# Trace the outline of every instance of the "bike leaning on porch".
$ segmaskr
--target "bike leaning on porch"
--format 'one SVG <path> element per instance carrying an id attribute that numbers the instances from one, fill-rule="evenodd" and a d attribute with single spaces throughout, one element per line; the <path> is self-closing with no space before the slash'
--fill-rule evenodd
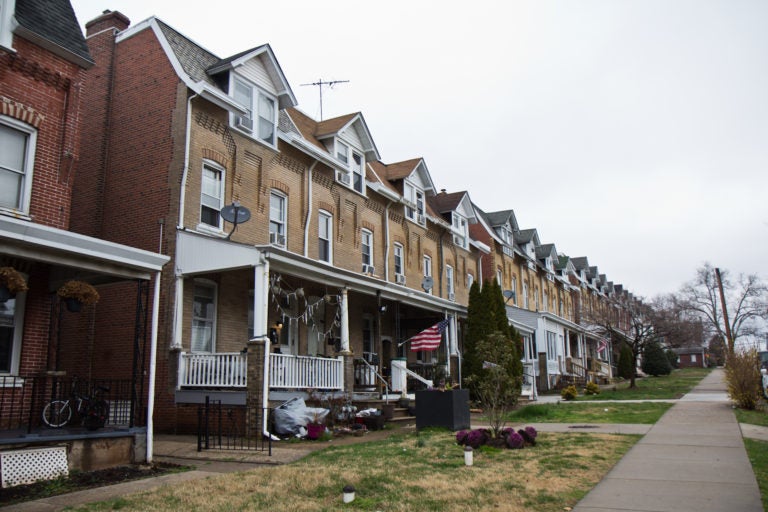
<path id="1" fill-rule="evenodd" d="M 65 400 L 55 399 L 46 404 L 42 412 L 42 421 L 50 428 L 60 428 L 72 423 L 74 418 L 80 418 L 83 426 L 90 430 L 101 428 L 106 424 L 109 414 L 109 403 L 102 398 L 103 393 L 108 392 L 109 388 L 102 386 L 96 386 L 93 391 L 92 396 L 81 394 L 77 391 L 77 380 L 73 380 L 70 398 Z"/>

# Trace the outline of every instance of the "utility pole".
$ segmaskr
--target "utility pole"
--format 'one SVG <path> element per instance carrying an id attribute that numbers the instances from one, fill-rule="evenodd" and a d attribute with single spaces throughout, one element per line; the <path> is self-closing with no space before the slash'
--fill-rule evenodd
<path id="1" fill-rule="evenodd" d="M 328 86 L 332 88 L 335 84 L 344 83 L 348 83 L 350 80 L 341 80 L 323 81 L 321 77 L 317 82 L 302 84 L 299 85 L 304 86 L 316 86 L 319 88 L 320 110 L 320 121 L 324 120 L 323 119 L 323 87 L 324 85 Z"/>
<path id="2" fill-rule="evenodd" d="M 733 354 L 734 350 L 734 342 L 730 328 L 729 320 L 727 310 L 724 293 L 722 282 L 721 275 L 719 268 L 715 268 L 715 273 L 720 296 L 724 319 L 725 328 L 725 332 L 729 350 L 728 354 Z"/>

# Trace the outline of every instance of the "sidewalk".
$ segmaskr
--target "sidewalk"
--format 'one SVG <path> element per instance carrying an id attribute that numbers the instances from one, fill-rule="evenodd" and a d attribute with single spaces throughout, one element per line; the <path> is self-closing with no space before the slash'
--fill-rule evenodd
<path id="1" fill-rule="evenodd" d="M 742 441 L 742 433 L 725 392 L 724 374 L 723 370 L 714 370 L 697 386 L 668 411 L 572 511 L 576 512 L 641 511 L 667 512 L 719 512 L 724 511 L 763 512 L 759 489 Z"/>

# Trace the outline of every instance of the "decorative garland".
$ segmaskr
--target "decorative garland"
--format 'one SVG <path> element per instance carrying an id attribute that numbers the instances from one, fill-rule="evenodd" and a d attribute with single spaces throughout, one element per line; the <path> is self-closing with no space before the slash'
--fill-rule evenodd
<path id="1" fill-rule="evenodd" d="M 331 335 L 335 329 L 341 325 L 341 309 L 337 307 L 335 316 L 329 328 L 322 332 L 318 330 L 314 319 L 317 312 L 323 304 L 336 305 L 340 305 L 342 300 L 339 295 L 327 294 L 315 301 L 311 303 L 307 300 L 303 288 L 299 288 L 295 289 L 285 288 L 281 285 L 282 277 L 278 274 L 273 274 L 270 278 L 269 292 L 276 311 L 283 320 L 287 319 L 289 326 L 294 322 L 302 322 L 310 328 L 312 332 L 318 335 L 318 339 L 324 339 Z M 280 300 L 284 298 L 290 302 L 295 300 L 298 305 L 300 300 L 304 302 L 304 308 L 296 308 L 302 311 L 297 315 L 290 314 L 282 305 Z"/>

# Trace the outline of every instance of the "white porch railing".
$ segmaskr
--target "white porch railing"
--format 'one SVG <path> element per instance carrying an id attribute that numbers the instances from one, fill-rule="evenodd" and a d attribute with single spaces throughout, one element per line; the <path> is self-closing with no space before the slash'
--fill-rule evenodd
<path id="1" fill-rule="evenodd" d="M 247 387 L 247 355 L 239 352 L 231 353 L 191 354 L 183 352 L 180 355 L 178 374 L 178 382 L 180 387 Z"/>
<path id="2" fill-rule="evenodd" d="M 308 388 L 329 389 L 343 389 L 343 383 L 344 365 L 342 357 L 334 358 L 323 358 L 272 353 L 270 359 L 269 384 L 271 388 L 304 389 Z"/>

